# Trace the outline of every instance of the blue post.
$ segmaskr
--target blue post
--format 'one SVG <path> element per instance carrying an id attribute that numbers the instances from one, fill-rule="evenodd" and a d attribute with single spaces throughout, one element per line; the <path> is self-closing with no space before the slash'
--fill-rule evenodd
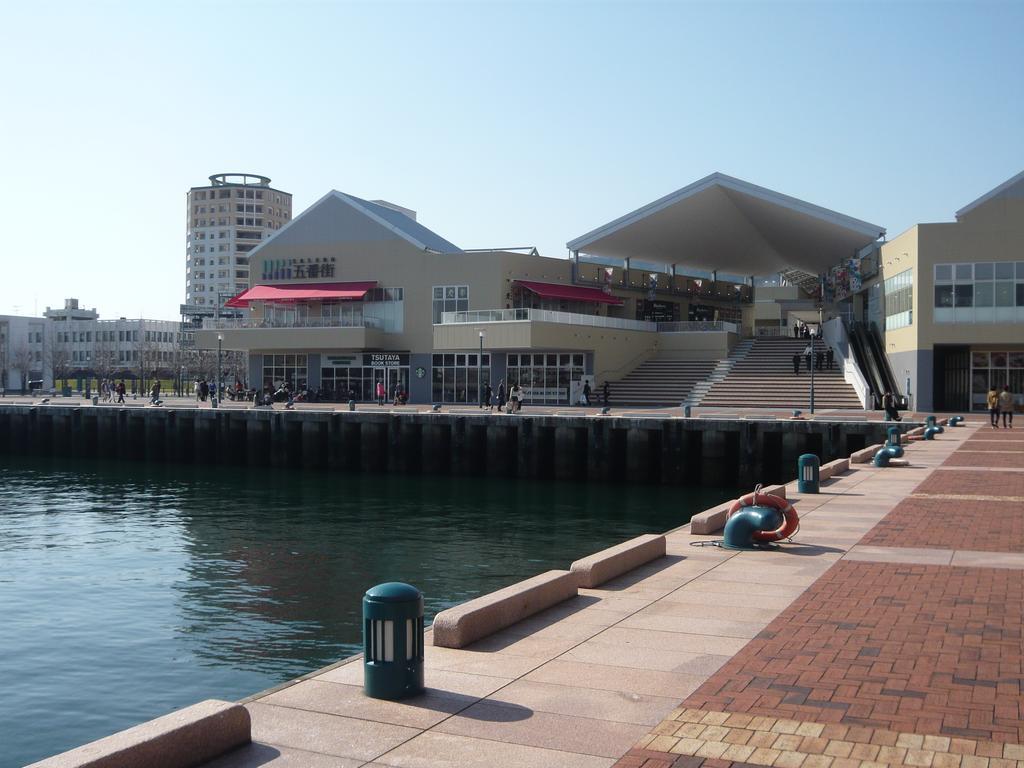
<path id="1" fill-rule="evenodd" d="M 374 698 L 394 700 L 419 694 L 424 691 L 424 604 L 422 592 L 409 585 L 397 581 L 378 585 L 368 590 L 363 597 L 364 689 L 366 694 Z"/>
<path id="2" fill-rule="evenodd" d="M 923 440 L 933 440 L 935 435 L 938 433 L 936 428 L 933 426 L 928 426 L 925 430 L 923 436 Z"/>
<path id="3" fill-rule="evenodd" d="M 899 446 L 901 442 L 901 432 L 899 427 L 894 426 L 887 428 L 887 445 L 892 446 L 892 445 Z"/>
<path id="4" fill-rule="evenodd" d="M 689 418 L 691 417 L 691 414 L 692 410 L 690 405 L 684 405 L 683 410 L 684 417 Z"/>
<path id="5" fill-rule="evenodd" d="M 927 427 L 934 427 L 936 424 L 936 418 L 933 414 L 926 417 L 925 422 Z"/>
<path id="6" fill-rule="evenodd" d="M 750 506 L 742 509 L 731 516 L 726 523 L 723 538 L 723 547 L 729 549 L 758 549 L 753 539 L 753 533 L 760 531 L 771 531 L 777 529 L 783 520 L 779 511 L 772 507 L 758 506 Z"/>
<path id="7" fill-rule="evenodd" d="M 820 460 L 815 454 L 802 454 L 798 460 L 798 491 L 801 493 L 819 493 L 820 483 Z"/>

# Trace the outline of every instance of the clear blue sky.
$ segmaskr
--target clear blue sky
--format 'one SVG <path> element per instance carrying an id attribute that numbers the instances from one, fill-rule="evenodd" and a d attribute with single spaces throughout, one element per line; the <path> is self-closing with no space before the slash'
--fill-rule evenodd
<path id="1" fill-rule="evenodd" d="M 26 2 L 0 5 L 0 62 L 4 76 L 0 113 L 0 193 L 5 222 L 0 248 L 0 313 L 41 311 L 73 295 L 107 316 L 174 318 L 184 296 L 185 192 L 214 172 L 245 171 L 272 176 L 275 186 L 293 193 L 296 213 L 333 188 L 412 207 L 423 223 L 463 247 L 537 245 L 544 255 L 565 256 L 565 241 L 716 170 L 885 226 L 893 236 L 916 222 L 951 220 L 955 210 L 1024 168 L 1024 3 L 683 3 L 320 3 L 290 2 Z"/>

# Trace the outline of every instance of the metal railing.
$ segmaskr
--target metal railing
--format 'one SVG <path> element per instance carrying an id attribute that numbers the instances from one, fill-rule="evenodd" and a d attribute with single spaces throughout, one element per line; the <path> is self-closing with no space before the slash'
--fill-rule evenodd
<path id="1" fill-rule="evenodd" d="M 442 313 L 441 325 L 504 322 L 543 322 L 650 332 L 655 332 L 659 329 L 657 323 L 594 315 L 525 308 L 509 309 L 481 310 Z"/>
<path id="2" fill-rule="evenodd" d="M 738 327 L 735 323 L 724 321 L 676 321 L 674 322 L 660 322 L 656 324 L 658 332 L 667 333 L 708 332 L 723 332 L 738 333 Z"/>
<path id="3" fill-rule="evenodd" d="M 310 318 L 286 320 L 282 319 L 254 319 L 250 318 L 230 319 L 203 318 L 203 330 L 256 329 L 279 328 L 367 328 L 383 330 L 383 323 L 382 319 L 363 316 L 359 318 L 344 317 L 322 318 Z"/>

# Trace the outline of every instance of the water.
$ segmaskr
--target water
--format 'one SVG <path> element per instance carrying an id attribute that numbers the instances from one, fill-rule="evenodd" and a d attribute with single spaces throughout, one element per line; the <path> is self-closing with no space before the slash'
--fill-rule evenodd
<path id="1" fill-rule="evenodd" d="M 428 620 L 439 610 L 551 568 L 566 568 L 572 560 L 643 532 L 668 530 L 730 494 L 727 490 L 597 486 L 469 479 L 256 472 L 234 469 L 3 458 L 0 465 L 0 767 L 19 766 L 207 698 L 238 699 L 326 665 L 360 650 L 360 598 L 367 587 L 388 580 L 410 581 L 425 593 Z"/>

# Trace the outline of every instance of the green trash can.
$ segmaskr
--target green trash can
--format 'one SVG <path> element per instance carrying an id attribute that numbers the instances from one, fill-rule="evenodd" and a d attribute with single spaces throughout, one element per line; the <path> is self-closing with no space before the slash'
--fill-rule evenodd
<path id="1" fill-rule="evenodd" d="M 373 698 L 394 700 L 416 695 L 424 692 L 424 604 L 422 592 L 410 585 L 398 582 L 389 582 L 372 587 L 364 594 L 363 603 L 364 687 L 365 694 Z"/>
<path id="2" fill-rule="evenodd" d="M 798 491 L 801 493 L 819 493 L 820 483 L 820 460 L 815 454 L 802 454 L 798 460 Z"/>
<path id="3" fill-rule="evenodd" d="M 898 426 L 888 427 L 887 434 L 888 435 L 887 442 L 887 446 L 899 446 L 901 443 L 901 432 Z"/>

